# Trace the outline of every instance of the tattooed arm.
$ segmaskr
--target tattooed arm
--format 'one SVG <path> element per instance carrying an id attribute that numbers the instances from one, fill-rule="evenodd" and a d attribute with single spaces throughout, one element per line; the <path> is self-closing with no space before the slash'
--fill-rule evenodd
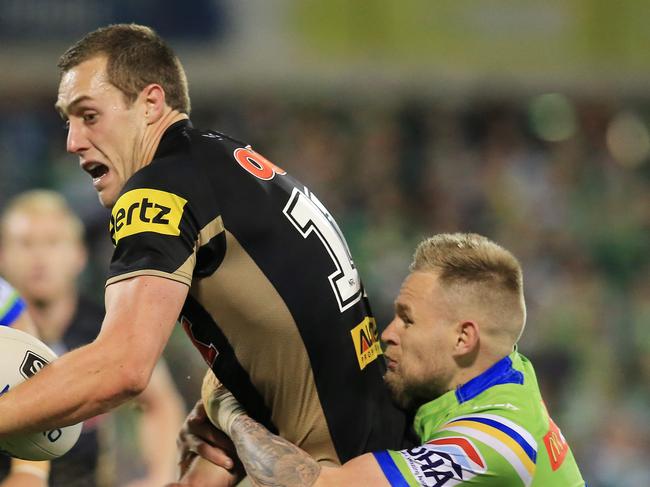
<path id="1" fill-rule="evenodd" d="M 246 415 L 240 415 L 231 426 L 232 439 L 249 476 L 253 478 L 258 484 L 266 486 L 313 486 L 318 478 L 321 467 L 315 460 L 299 448 L 285 440 L 273 434 L 264 427 Z"/>
<path id="2" fill-rule="evenodd" d="M 266 487 L 350 487 L 357 486 L 390 487 L 381 468 L 372 454 L 365 454 L 350 461 L 341 467 L 334 468 L 322 466 L 305 452 L 285 439 L 273 434 L 260 424 L 248 416 L 243 408 L 230 392 L 214 376 L 208 375 L 202 389 L 202 399 L 206 413 L 214 425 L 230 437 L 250 479 L 258 485 Z"/>
<path id="3" fill-rule="evenodd" d="M 388 487 L 389 484 L 377 462 L 371 454 L 365 454 L 350 461 L 341 467 L 326 467 L 322 466 L 301 449 L 282 438 L 273 434 L 264 427 L 246 415 L 242 414 L 236 417 L 230 426 L 230 433 L 240 459 L 243 463 L 249 477 L 258 485 L 267 487 L 292 487 L 365 486 Z"/>

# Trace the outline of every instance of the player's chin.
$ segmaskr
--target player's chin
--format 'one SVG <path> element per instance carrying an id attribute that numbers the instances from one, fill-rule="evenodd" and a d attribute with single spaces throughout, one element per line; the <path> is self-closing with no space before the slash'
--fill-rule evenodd
<path id="1" fill-rule="evenodd" d="M 110 188 L 106 188 L 97 191 L 99 200 L 101 205 L 106 208 L 112 208 L 117 200 L 118 192 Z"/>
<path id="2" fill-rule="evenodd" d="M 395 404 L 401 407 L 406 408 L 410 402 L 405 391 L 404 383 L 400 376 L 395 371 L 389 370 L 384 374 L 384 381 L 388 389 Z"/>

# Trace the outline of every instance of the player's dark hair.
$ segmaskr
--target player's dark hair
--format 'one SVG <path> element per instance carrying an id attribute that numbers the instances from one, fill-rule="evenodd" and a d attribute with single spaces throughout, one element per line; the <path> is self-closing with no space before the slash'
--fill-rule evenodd
<path id="1" fill-rule="evenodd" d="M 114 24 L 96 30 L 87 34 L 68 49 L 60 58 L 58 64 L 61 75 L 83 62 L 98 56 L 106 56 L 107 60 L 106 68 L 109 81 L 124 94 L 128 104 L 133 103 L 141 91 L 148 85 L 154 83 L 159 84 L 164 90 L 167 104 L 174 109 L 189 115 L 191 109 L 186 76 L 179 59 L 161 37 L 149 27 L 135 24 Z"/>

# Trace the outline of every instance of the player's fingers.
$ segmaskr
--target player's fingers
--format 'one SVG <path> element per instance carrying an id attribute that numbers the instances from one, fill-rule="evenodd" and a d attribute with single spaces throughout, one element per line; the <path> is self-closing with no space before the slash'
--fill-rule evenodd
<path id="1" fill-rule="evenodd" d="M 224 449 L 234 451 L 234 446 L 228 436 L 213 425 L 206 417 L 200 418 L 188 418 L 186 425 L 182 433 L 183 436 L 193 436 L 213 445 L 220 447 Z"/>
<path id="2" fill-rule="evenodd" d="M 201 437 L 193 435 L 186 435 L 184 443 L 181 449 L 181 454 L 185 454 L 187 452 L 191 452 L 196 454 L 200 454 L 199 448 L 209 448 L 224 449 L 219 445 L 215 445 L 211 443 L 206 441 Z"/>
<path id="3" fill-rule="evenodd" d="M 214 464 L 229 470 L 235 466 L 233 461 L 226 451 L 220 448 L 212 446 L 206 443 L 202 443 L 196 446 L 196 452 L 198 455 Z"/>
<path id="4" fill-rule="evenodd" d="M 212 445 L 203 441 L 199 438 L 195 437 L 191 435 L 187 435 L 180 449 L 180 457 L 179 466 L 183 474 L 186 471 L 196 455 L 204 458 L 214 464 L 229 470 L 234 466 L 234 462 L 231 456 L 231 452 L 218 446 Z"/>

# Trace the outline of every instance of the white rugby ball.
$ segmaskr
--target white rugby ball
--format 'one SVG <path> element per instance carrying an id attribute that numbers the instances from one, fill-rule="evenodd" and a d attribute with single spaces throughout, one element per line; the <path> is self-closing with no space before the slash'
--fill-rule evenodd
<path id="1" fill-rule="evenodd" d="M 0 396 L 35 374 L 57 357 L 53 351 L 38 339 L 24 332 L 5 326 L 0 326 Z M 76 443 L 80 435 L 82 427 L 81 423 L 75 425 L 37 433 L 0 438 L 0 451 L 17 458 L 36 461 L 49 460 L 59 457 L 69 451 Z"/>

